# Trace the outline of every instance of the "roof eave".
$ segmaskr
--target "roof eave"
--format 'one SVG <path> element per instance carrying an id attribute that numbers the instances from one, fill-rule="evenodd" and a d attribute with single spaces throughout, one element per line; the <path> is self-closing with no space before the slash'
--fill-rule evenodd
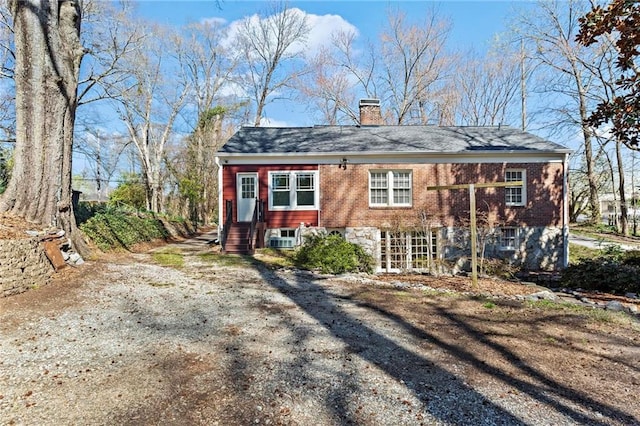
<path id="1" fill-rule="evenodd" d="M 343 157 L 347 156 L 354 157 L 410 157 L 414 156 L 435 157 L 445 157 L 459 155 L 483 157 L 489 155 L 498 155 L 502 156 L 509 155 L 540 156 L 572 154 L 574 150 L 568 149 L 538 150 L 515 149 L 513 150 L 490 150 L 456 151 L 447 152 L 439 151 L 352 151 L 330 152 L 295 152 L 273 153 L 231 153 L 219 152 L 215 155 L 221 158 L 261 158 L 268 157 L 272 158 L 309 157 Z"/>

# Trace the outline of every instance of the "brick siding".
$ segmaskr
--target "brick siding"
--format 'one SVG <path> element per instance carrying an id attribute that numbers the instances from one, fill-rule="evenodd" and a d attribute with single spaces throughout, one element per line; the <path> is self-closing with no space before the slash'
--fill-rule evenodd
<path id="1" fill-rule="evenodd" d="M 526 206 L 506 206 L 504 188 L 476 189 L 477 211 L 486 213 L 492 221 L 505 225 L 538 227 L 562 226 L 562 163 L 457 164 L 369 164 L 363 165 L 349 164 L 345 171 L 336 165 L 320 165 L 320 226 L 335 228 L 373 226 L 382 228 L 419 223 L 420 211 L 426 212 L 431 225 L 446 226 L 458 226 L 469 218 L 469 196 L 467 190 L 426 191 L 427 186 L 436 186 L 473 183 L 503 182 L 506 169 L 526 169 Z M 411 170 L 413 178 L 412 207 L 369 207 L 369 170 Z"/>

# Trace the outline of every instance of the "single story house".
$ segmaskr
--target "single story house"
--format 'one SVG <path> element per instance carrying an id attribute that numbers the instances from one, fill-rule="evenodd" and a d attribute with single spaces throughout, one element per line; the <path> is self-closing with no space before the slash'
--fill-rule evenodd
<path id="1" fill-rule="evenodd" d="M 431 270 L 435 268 L 454 271 L 467 267 L 470 254 L 469 234 L 470 192 L 465 185 L 474 184 L 481 256 L 500 258 L 528 270 L 558 270 L 568 264 L 567 174 L 569 149 L 516 128 L 502 126 L 490 127 L 382 126 L 379 101 L 369 99 L 360 101 L 360 125 L 281 128 L 243 127 L 218 151 L 219 207 L 223 248 L 228 252 L 250 252 L 257 247 L 294 247 L 302 242 L 305 233 L 323 231 L 340 234 L 349 241 L 359 244 L 377 259 L 378 271 Z M 504 182 L 514 182 L 514 186 L 505 186 Z"/>

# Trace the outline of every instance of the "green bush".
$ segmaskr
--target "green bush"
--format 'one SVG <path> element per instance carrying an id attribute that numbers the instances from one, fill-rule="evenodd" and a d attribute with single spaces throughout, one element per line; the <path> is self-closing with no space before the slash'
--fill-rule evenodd
<path id="1" fill-rule="evenodd" d="M 138 210 L 146 209 L 146 190 L 145 186 L 137 175 L 133 174 L 123 176 L 123 182 L 118 185 L 111 193 L 109 199 L 109 204 L 116 206 L 123 204 L 130 206 Z"/>
<path id="2" fill-rule="evenodd" d="M 587 290 L 592 290 L 620 294 L 624 294 L 629 292 L 640 293 L 640 266 L 636 264 L 627 264 L 621 261 L 604 256 L 592 259 L 584 259 L 575 265 L 571 265 L 562 272 L 561 283 L 565 286 L 571 288 L 581 288 Z M 633 261 L 637 261 L 637 257 L 632 257 Z"/>
<path id="3" fill-rule="evenodd" d="M 81 201 L 78 206 L 74 211 L 74 213 L 77 225 L 79 226 L 84 223 L 97 214 L 103 212 L 107 210 L 106 204 Z"/>
<path id="4" fill-rule="evenodd" d="M 631 250 L 626 252 L 625 252 L 622 257 L 622 264 L 627 265 L 640 266 L 640 250 Z"/>
<path id="5" fill-rule="evenodd" d="M 2 194 L 5 190 L 10 178 L 11 172 L 13 166 L 12 153 L 9 149 L 0 146 L 0 194 Z"/>
<path id="6" fill-rule="evenodd" d="M 97 213 L 81 225 L 80 228 L 101 250 L 106 251 L 120 248 L 129 249 L 137 243 L 150 241 L 156 239 L 168 237 L 167 231 L 161 221 L 149 215 L 140 215 L 118 209 L 105 209 L 104 211 Z"/>
<path id="7" fill-rule="evenodd" d="M 305 237 L 305 242 L 298 250 L 295 256 L 296 264 L 300 267 L 312 270 L 319 270 L 324 273 L 338 274 L 348 272 L 363 272 L 372 273 L 374 266 L 374 259 L 364 251 L 360 246 L 346 241 L 343 237 L 336 235 L 319 234 Z"/>

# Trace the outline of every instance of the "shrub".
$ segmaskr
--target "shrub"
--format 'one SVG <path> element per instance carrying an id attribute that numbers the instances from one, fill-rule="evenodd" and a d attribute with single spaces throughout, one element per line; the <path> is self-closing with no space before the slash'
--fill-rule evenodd
<path id="1" fill-rule="evenodd" d="M 295 259 L 298 266 L 307 269 L 319 270 L 324 273 L 338 274 L 348 272 L 365 272 L 369 273 L 373 271 L 374 263 L 373 258 L 369 255 L 358 245 L 348 242 L 339 235 L 320 234 L 311 236 L 305 237 L 305 242 L 296 253 Z"/>
<path id="2" fill-rule="evenodd" d="M 105 204 L 80 201 L 78 205 L 78 206 L 74 211 L 74 213 L 77 225 L 79 226 L 84 223 L 97 214 L 108 210 Z"/>
<path id="3" fill-rule="evenodd" d="M 137 175 L 132 174 L 123 176 L 123 182 L 118 185 L 111 193 L 109 199 L 110 204 L 115 206 L 123 204 L 130 206 L 136 209 L 141 210 L 146 207 L 146 189 L 144 184 L 142 183 Z"/>
<path id="4" fill-rule="evenodd" d="M 141 216 L 117 209 L 108 209 L 104 211 L 96 214 L 79 227 L 101 250 L 106 251 L 119 248 L 129 249 L 137 243 L 149 241 L 160 238 L 165 238 L 168 234 L 162 222 L 151 216 Z"/>
<path id="5" fill-rule="evenodd" d="M 497 259 L 485 258 L 482 263 L 483 274 L 494 277 L 498 277 L 504 279 L 513 279 L 516 275 L 519 270 L 517 266 L 510 263 L 508 259 Z"/>
<path id="6" fill-rule="evenodd" d="M 625 252 L 622 257 L 622 264 L 627 265 L 640 266 L 640 250 L 631 250 L 626 252 Z"/>
<path id="7" fill-rule="evenodd" d="M 12 155 L 11 151 L 0 146 L 0 195 L 4 192 L 9 181 L 13 164 Z"/>
<path id="8" fill-rule="evenodd" d="M 567 268 L 562 272 L 561 283 L 565 286 L 571 288 L 581 288 L 587 290 L 591 290 L 622 294 L 629 292 L 640 292 L 640 266 L 633 264 L 625 264 L 605 256 L 592 259 L 584 259 L 580 262 Z"/>
<path id="9" fill-rule="evenodd" d="M 625 252 L 619 245 L 615 244 L 608 244 L 602 249 L 602 253 L 601 257 L 607 260 L 615 262 L 619 262 L 624 258 Z"/>

